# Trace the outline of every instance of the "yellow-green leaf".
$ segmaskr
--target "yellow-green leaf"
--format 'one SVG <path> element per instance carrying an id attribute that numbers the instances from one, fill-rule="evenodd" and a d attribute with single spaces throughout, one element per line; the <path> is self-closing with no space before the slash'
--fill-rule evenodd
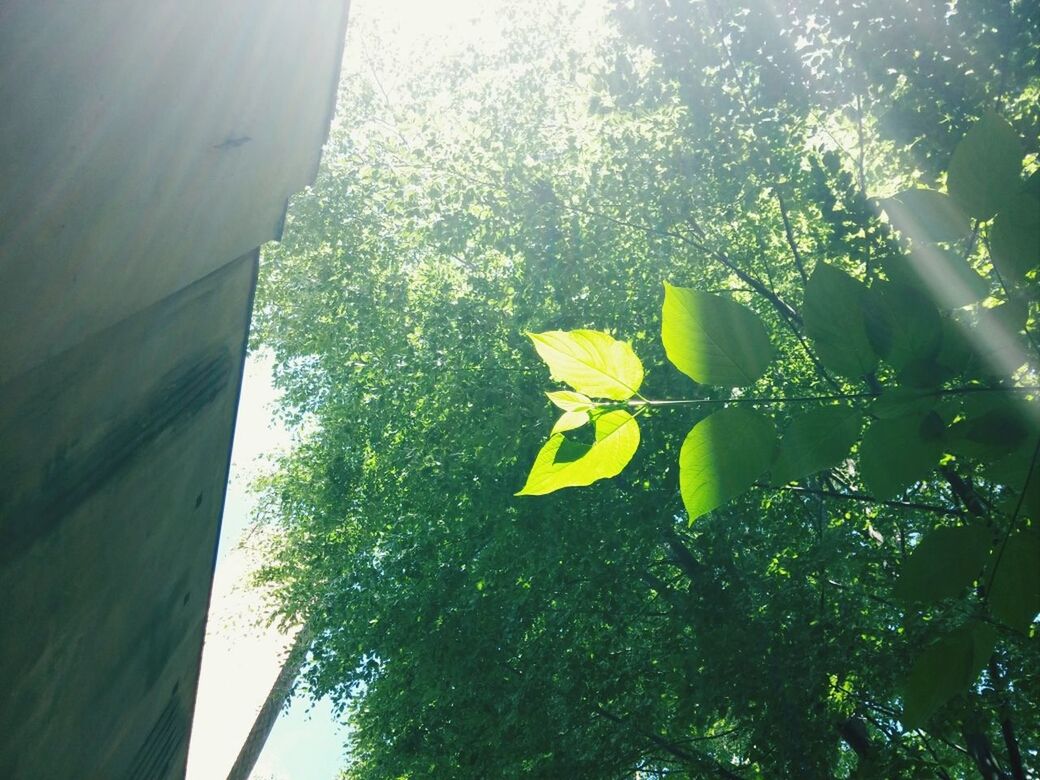
<path id="1" fill-rule="evenodd" d="M 613 477 L 621 472 L 637 450 L 640 438 L 639 428 L 634 416 L 623 410 L 615 410 L 598 415 L 595 420 L 595 440 L 590 446 L 572 442 L 562 433 L 553 433 L 538 454 L 525 485 L 516 495 L 543 495 L 566 487 L 587 486 L 598 480 Z"/>
<path id="2" fill-rule="evenodd" d="M 528 334 L 540 356 L 550 368 L 553 378 L 569 385 L 576 391 L 587 396 L 608 398 L 614 400 L 626 400 L 637 392 L 644 376 L 643 366 L 629 344 L 615 339 L 608 334 L 591 330 L 572 330 Z"/>
<path id="3" fill-rule="evenodd" d="M 589 411 L 595 407 L 595 403 L 584 394 L 571 391 L 555 391 L 545 393 L 550 401 L 556 406 L 566 412 L 574 412 Z"/>
<path id="4" fill-rule="evenodd" d="M 589 411 L 567 411 L 560 416 L 554 425 L 551 432 L 552 434 L 561 433 L 570 430 L 576 429 L 583 426 L 590 420 Z"/>

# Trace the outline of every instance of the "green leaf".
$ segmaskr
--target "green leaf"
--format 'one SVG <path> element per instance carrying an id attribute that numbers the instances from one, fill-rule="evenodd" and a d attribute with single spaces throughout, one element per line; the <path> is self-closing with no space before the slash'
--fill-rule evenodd
<path id="1" fill-rule="evenodd" d="M 1008 196 L 1019 191 L 1023 183 L 1021 179 L 1023 148 L 1018 134 L 1005 119 L 993 112 L 988 112 L 968 132 L 955 148 L 948 171 L 947 186 L 950 194 L 969 215 L 981 219 L 989 219 L 1006 203 Z"/>
<path id="2" fill-rule="evenodd" d="M 955 309 L 975 303 L 987 297 L 990 292 L 989 282 L 970 266 L 960 254 L 931 245 L 915 245 L 906 257 L 906 266 L 903 273 L 892 280 L 906 284 L 922 291 L 941 309 Z M 892 268 L 897 266 L 891 262 L 886 265 L 886 272 L 893 278 Z"/>
<path id="3" fill-rule="evenodd" d="M 793 418 L 780 440 L 777 456 L 771 468 L 771 483 L 780 485 L 834 466 L 845 458 L 858 437 L 864 416 L 860 410 L 847 406 L 830 406 L 802 413 Z"/>
<path id="4" fill-rule="evenodd" d="M 595 420 L 595 441 L 591 446 L 578 444 L 568 439 L 561 433 L 554 433 L 538 453 L 525 485 L 516 495 L 543 495 L 566 487 L 585 486 L 601 479 L 613 477 L 621 472 L 636 452 L 640 439 L 639 427 L 634 417 L 624 410 L 615 410 L 598 415 Z"/>
<path id="5" fill-rule="evenodd" d="M 848 377 L 859 378 L 873 371 L 877 367 L 878 357 L 868 338 L 864 313 L 868 288 L 841 270 L 821 262 L 817 264 L 806 288 L 804 308 L 805 330 L 813 342 L 820 359 L 827 368 Z"/>
<path id="6" fill-rule="evenodd" d="M 626 400 L 637 392 L 644 376 L 643 366 L 628 343 L 616 340 L 607 333 L 589 330 L 536 332 L 528 333 L 539 355 L 549 367 L 554 379 L 565 383 L 581 394 L 615 400 Z"/>
<path id="7" fill-rule="evenodd" d="M 590 416 L 588 411 L 569 411 L 563 413 L 554 425 L 551 431 L 552 434 L 560 433 L 582 427 L 589 421 Z"/>
<path id="8" fill-rule="evenodd" d="M 989 236 L 992 261 L 1001 276 L 1012 282 L 1021 282 L 1028 272 L 1040 265 L 1040 199 L 1023 193 L 1009 201 L 996 217 Z"/>
<path id="9" fill-rule="evenodd" d="M 867 303 L 867 332 L 875 351 L 899 372 L 913 362 L 932 359 L 938 353 L 943 333 L 940 315 L 929 299 L 918 290 L 907 285 L 892 283 L 876 283 L 870 288 Z"/>
<path id="10" fill-rule="evenodd" d="M 1037 442 L 1036 418 L 1036 408 L 1026 412 L 1031 415 L 1025 419 L 1034 421 L 1029 436 L 1021 447 L 1015 452 L 1001 459 L 984 464 L 986 478 L 1003 485 L 1008 488 L 1004 499 L 997 505 L 1009 517 L 1017 510 L 1020 520 L 1028 518 L 1040 521 L 1040 464 L 1033 464 L 1033 452 Z"/>
<path id="11" fill-rule="evenodd" d="M 994 616 L 1007 625 L 1020 631 L 1025 631 L 1040 611 L 1040 537 L 1034 532 L 1017 532 L 1009 538 L 993 577 L 989 595 L 989 605 Z"/>
<path id="12" fill-rule="evenodd" d="M 776 433 L 772 422 L 769 418 L 754 410 L 737 407 L 730 407 L 714 413 L 698 422 L 687 435 L 681 447 L 679 459 L 679 478 L 680 490 L 690 521 L 718 507 L 747 490 L 768 467 L 776 444 Z"/>
<path id="13" fill-rule="evenodd" d="M 1014 451 L 1024 442 L 1028 432 L 1027 422 L 1012 400 L 1003 405 L 986 411 L 979 415 L 957 421 L 949 429 L 949 448 L 954 454 L 986 461 L 996 460 Z"/>
<path id="14" fill-rule="evenodd" d="M 958 205 L 947 195 L 931 189 L 915 188 L 900 193 L 894 197 L 882 200 L 881 204 L 893 225 L 904 234 L 920 242 L 945 242 L 958 240 L 966 235 L 970 229 L 970 221 Z"/>
<path id="15" fill-rule="evenodd" d="M 903 566 L 894 590 L 896 597 L 907 603 L 922 603 L 931 604 L 946 598 L 957 596 L 980 575 L 987 561 L 991 540 L 991 533 L 981 525 L 937 528 L 926 535 L 913 551 Z"/>
<path id="16" fill-rule="evenodd" d="M 1004 377 L 1010 376 L 1027 361 L 1028 357 L 1023 339 L 1019 335 L 1026 325 L 1029 310 L 1022 302 L 1010 301 L 991 308 L 980 307 L 976 313 L 975 327 L 970 330 L 972 344 L 978 359 L 979 367 L 984 375 Z"/>
<path id="17" fill-rule="evenodd" d="M 596 404 L 587 396 L 581 393 L 569 391 L 554 391 L 545 393 L 550 401 L 559 408 L 566 412 L 575 412 L 588 411 L 595 408 Z"/>
<path id="18" fill-rule="evenodd" d="M 974 354 L 970 343 L 968 339 L 969 327 L 950 317 L 944 317 L 941 324 L 942 336 L 940 346 L 934 360 L 941 368 L 941 373 L 945 379 L 961 375 L 969 369 L 974 359 Z"/>
<path id="19" fill-rule="evenodd" d="M 915 482 L 927 477 L 938 461 L 942 453 L 941 438 L 934 436 L 931 429 L 937 423 L 940 427 L 943 423 L 933 411 L 922 414 L 913 414 L 895 418 L 874 420 L 866 432 L 861 443 L 859 457 L 860 475 L 867 489 L 876 498 L 883 500 L 891 499 Z"/>
<path id="20" fill-rule="evenodd" d="M 886 388 L 882 393 L 870 406 L 870 413 L 880 419 L 891 419 L 914 414 L 922 415 L 932 410 L 937 400 L 935 394 L 915 389 L 896 386 Z"/>
<path id="21" fill-rule="evenodd" d="M 935 712 L 956 695 L 966 691 L 975 681 L 991 655 L 997 637 L 992 628 L 983 623 L 975 622 L 958 628 L 924 650 L 912 667 L 904 687 L 904 704 L 903 723 L 909 729 L 922 728 Z"/>
<path id="22" fill-rule="evenodd" d="M 742 386 L 751 384 L 763 373 L 773 357 L 773 350 L 765 327 L 760 318 L 747 307 L 725 298 L 688 288 L 676 287 L 666 283 L 662 314 L 662 339 L 667 356 L 678 369 L 698 383 L 725 386 Z"/>

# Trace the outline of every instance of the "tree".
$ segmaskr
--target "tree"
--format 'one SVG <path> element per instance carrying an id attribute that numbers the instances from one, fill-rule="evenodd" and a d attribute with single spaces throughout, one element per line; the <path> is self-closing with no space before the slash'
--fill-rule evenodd
<path id="1" fill-rule="evenodd" d="M 395 60 L 390 43 L 367 49 L 343 79 L 341 109 L 317 183 L 292 203 L 284 240 L 262 263 L 256 340 L 275 349 L 288 414 L 311 431 L 265 483 L 266 517 L 277 529 L 261 579 L 274 588 L 278 616 L 316 629 L 305 680 L 313 694 L 331 693 L 355 724 L 351 777 L 501 776 L 596 777 L 670 774 L 693 777 L 957 776 L 991 761 L 1021 773 L 1040 734 L 1034 627 L 1003 627 L 981 684 L 962 684 L 907 729 L 904 690 L 936 640 L 964 644 L 959 630 L 975 604 L 967 586 L 933 608 L 908 608 L 899 590 L 942 528 L 967 527 L 980 507 L 996 538 L 1008 538 L 1010 515 L 991 510 L 1024 483 L 1024 472 L 987 480 L 990 455 L 959 453 L 910 480 L 888 457 L 915 454 L 904 441 L 881 447 L 874 477 L 841 467 L 842 453 L 818 466 L 818 446 L 794 450 L 779 486 L 724 491 L 716 506 L 684 507 L 679 466 L 684 440 L 742 387 L 745 397 L 865 396 L 845 401 L 859 416 L 799 417 L 814 405 L 770 405 L 775 427 L 813 440 L 873 414 L 865 440 L 854 430 L 860 471 L 870 439 L 953 430 L 964 405 L 918 409 L 934 378 L 935 346 L 955 344 L 954 294 L 975 296 L 958 315 L 986 333 L 1010 333 L 1027 366 L 1000 386 L 1035 384 L 1036 273 L 1016 248 L 1030 229 L 1027 209 L 1006 206 L 991 225 L 926 243 L 912 232 L 961 227 L 947 199 L 915 190 L 956 191 L 951 156 L 958 140 L 996 104 L 1035 161 L 1037 19 L 1026 4 L 967 3 L 939 19 L 903 3 L 870 10 L 838 4 L 638 4 L 505 8 L 498 37 L 439 55 L 431 48 Z M 648 399 L 707 399 L 642 412 L 635 457 L 614 479 L 538 497 L 517 497 L 549 427 L 546 376 L 526 335 L 585 329 L 628 343 L 647 373 L 636 389 Z M 758 359 L 734 378 L 660 340 L 663 281 L 708 307 L 703 323 L 727 322 Z M 956 433 L 999 451 L 1028 417 L 996 421 L 978 407 Z M 567 432 L 579 449 L 554 451 L 548 463 L 580 462 L 586 426 Z M 908 44 L 923 23 L 935 44 L 918 66 Z M 937 296 L 927 281 L 936 267 L 962 282 Z M 963 369 L 956 382 L 992 383 L 992 371 Z M 606 436 L 631 430 L 604 415 L 596 423 Z M 1017 531 L 1035 534 L 1035 516 L 1018 511 Z"/>

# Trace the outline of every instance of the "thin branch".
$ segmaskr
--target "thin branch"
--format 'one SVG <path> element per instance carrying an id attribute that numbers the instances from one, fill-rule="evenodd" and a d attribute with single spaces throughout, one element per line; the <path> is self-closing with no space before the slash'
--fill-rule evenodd
<path id="1" fill-rule="evenodd" d="M 964 514 L 962 510 L 948 508 L 937 505 L 915 502 L 878 499 L 867 494 L 855 492 L 845 492 L 789 485 L 776 487 L 758 483 L 757 486 L 806 494 L 816 495 L 884 506 L 899 509 L 926 511 L 946 516 L 960 517 Z"/>
<path id="2" fill-rule="evenodd" d="M 1007 683 L 993 655 L 988 662 L 990 677 L 999 698 L 998 713 L 1000 720 L 1001 730 L 1007 752 L 1012 774 L 1014 780 L 1025 780 L 1025 772 L 1020 747 L 1015 732 L 1007 699 Z"/>
<path id="3" fill-rule="evenodd" d="M 793 231 L 787 208 L 782 195 L 778 189 L 774 189 L 778 203 L 782 219 L 787 242 L 791 250 L 795 264 L 804 284 L 808 284 L 808 276 L 794 237 Z"/>
<path id="4" fill-rule="evenodd" d="M 731 780 L 745 780 L 742 776 L 733 772 L 713 758 L 700 752 L 692 752 L 646 729 L 635 729 L 655 745 L 676 758 L 689 764 L 701 766 L 709 765 L 719 776 Z M 596 713 L 613 723 L 632 729 L 632 724 L 624 719 L 608 711 L 597 704 L 594 709 Z"/>

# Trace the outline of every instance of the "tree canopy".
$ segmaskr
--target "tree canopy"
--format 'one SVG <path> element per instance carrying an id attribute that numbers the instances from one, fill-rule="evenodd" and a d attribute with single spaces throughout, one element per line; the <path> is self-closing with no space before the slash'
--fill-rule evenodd
<path id="1" fill-rule="evenodd" d="M 495 5 L 472 38 L 448 47 L 394 45 L 394 32 L 371 21 L 353 29 L 334 128 L 315 184 L 291 203 L 283 240 L 263 256 L 254 342 L 274 350 L 286 416 L 307 431 L 261 485 L 270 535 L 259 580 L 272 589 L 276 618 L 309 626 L 315 636 L 302 681 L 312 695 L 330 695 L 354 725 L 347 778 L 494 777 L 1025 777 L 1036 771 L 1040 744 L 1040 584 L 1037 266 L 1040 261 L 1040 9 L 1035 2 L 621 1 Z"/>

